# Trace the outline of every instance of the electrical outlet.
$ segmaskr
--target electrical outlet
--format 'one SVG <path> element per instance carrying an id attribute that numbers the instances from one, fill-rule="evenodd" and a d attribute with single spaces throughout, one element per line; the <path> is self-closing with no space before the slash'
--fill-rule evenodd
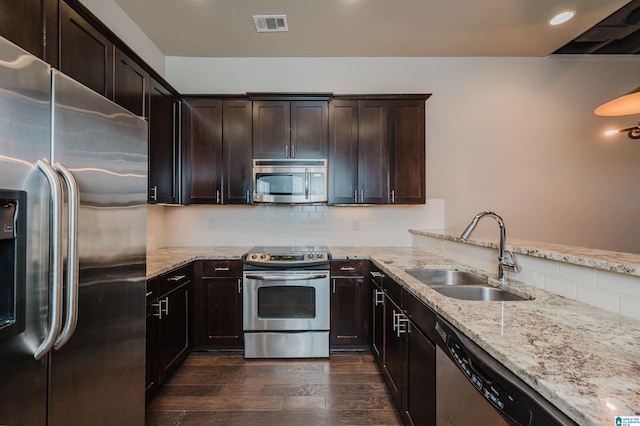
<path id="1" fill-rule="evenodd" d="M 213 218 L 209 218 L 207 224 L 207 229 L 212 230 L 214 230 L 216 227 L 215 223 L 215 219 Z"/>
<path id="2" fill-rule="evenodd" d="M 360 221 L 355 219 L 353 220 L 352 221 L 352 229 L 355 230 L 360 230 Z"/>

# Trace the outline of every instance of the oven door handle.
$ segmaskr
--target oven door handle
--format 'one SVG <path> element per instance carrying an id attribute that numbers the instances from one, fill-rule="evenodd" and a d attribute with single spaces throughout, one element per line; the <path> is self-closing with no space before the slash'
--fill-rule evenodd
<path id="1" fill-rule="evenodd" d="M 245 277 L 248 279 L 267 281 L 278 281 L 301 280 L 308 280 L 323 279 L 328 277 L 328 274 L 319 274 L 297 275 L 271 275 L 247 274 Z"/>

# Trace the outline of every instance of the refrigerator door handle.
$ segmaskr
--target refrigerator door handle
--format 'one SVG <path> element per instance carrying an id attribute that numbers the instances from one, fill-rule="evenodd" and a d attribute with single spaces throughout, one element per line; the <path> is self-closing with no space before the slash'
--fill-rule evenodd
<path id="1" fill-rule="evenodd" d="M 79 265 L 78 250 L 78 238 L 79 189 L 75 178 L 69 169 L 63 163 L 55 163 L 54 168 L 61 176 L 67 187 L 68 199 L 68 225 L 67 248 L 67 259 L 66 304 L 65 309 L 66 317 L 63 329 L 55 343 L 54 348 L 57 350 L 61 348 L 69 341 L 75 330 L 77 324 L 78 314 L 78 294 L 79 290 L 78 269 Z"/>
<path id="2" fill-rule="evenodd" d="M 59 334 L 61 325 L 63 283 L 62 282 L 62 256 L 61 251 L 62 237 L 61 220 L 63 207 L 62 204 L 62 187 L 60 181 L 56 172 L 46 159 L 42 158 L 36 162 L 36 166 L 45 176 L 49 184 L 51 192 L 52 226 L 50 240 L 51 260 L 50 303 L 49 322 L 49 329 L 45 338 L 40 345 L 34 352 L 34 357 L 37 361 L 42 358 L 52 349 Z"/>

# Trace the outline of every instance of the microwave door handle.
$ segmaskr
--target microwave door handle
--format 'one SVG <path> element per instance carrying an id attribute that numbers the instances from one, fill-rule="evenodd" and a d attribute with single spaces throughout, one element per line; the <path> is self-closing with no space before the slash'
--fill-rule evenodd
<path id="1" fill-rule="evenodd" d="M 310 186 L 310 172 L 309 168 L 305 168 L 305 199 L 309 200 Z"/>

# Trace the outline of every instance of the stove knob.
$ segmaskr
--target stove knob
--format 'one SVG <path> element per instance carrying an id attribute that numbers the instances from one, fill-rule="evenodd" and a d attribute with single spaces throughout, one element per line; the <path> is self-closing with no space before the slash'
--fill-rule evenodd
<path id="1" fill-rule="evenodd" d="M 257 255 L 256 254 L 252 254 L 251 257 L 251 259 L 255 260 L 256 258 L 257 260 Z"/>
<path id="2" fill-rule="evenodd" d="M 260 259 L 264 260 L 268 258 L 267 257 L 265 254 L 261 254 L 260 257 Z"/>

